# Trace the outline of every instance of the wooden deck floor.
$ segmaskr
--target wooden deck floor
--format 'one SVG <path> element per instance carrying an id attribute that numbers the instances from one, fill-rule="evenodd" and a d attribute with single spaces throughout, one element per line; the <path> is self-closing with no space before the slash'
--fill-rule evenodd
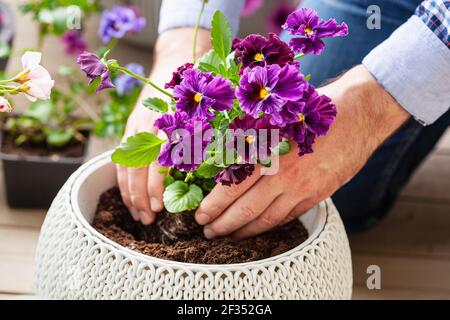
<path id="1" fill-rule="evenodd" d="M 351 238 L 355 282 L 354 299 L 450 299 L 450 129 L 438 147 L 422 166 L 403 193 L 394 210 L 380 226 L 370 232 Z M 33 294 L 33 266 L 36 243 L 45 212 L 28 210 L 12 210 L 6 207 L 5 203 L 2 178 L 0 173 L 0 299 Z M 44 47 L 44 64 L 50 67 L 51 74 L 56 74 L 57 66 L 62 63 L 69 63 L 74 59 L 61 55 L 59 40 L 51 39 Z M 30 21 L 22 17 L 17 25 L 16 48 L 28 48 L 33 46 L 32 42 L 36 37 L 36 28 L 30 28 Z M 150 62 L 147 54 L 141 50 L 129 48 L 122 50 L 118 49 L 115 54 L 125 62 L 136 61 L 149 67 Z M 367 268 L 370 264 L 381 266 L 382 290 L 370 291 L 366 288 Z M 16 57 L 8 64 L 12 73 L 20 69 L 20 58 Z M 93 145 L 92 155 L 100 152 L 108 147 L 99 143 Z M 17 4 L 14 0 L 6 0 L 14 10 Z M 27 101 L 19 99 L 19 108 L 23 107 Z M 95 31 L 89 43 L 95 43 Z"/>

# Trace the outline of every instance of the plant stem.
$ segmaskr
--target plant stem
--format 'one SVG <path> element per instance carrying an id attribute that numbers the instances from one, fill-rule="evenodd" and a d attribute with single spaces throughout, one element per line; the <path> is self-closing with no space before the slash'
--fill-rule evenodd
<path id="1" fill-rule="evenodd" d="M 198 17 L 197 22 L 195 26 L 194 36 L 193 51 L 193 62 L 195 65 L 196 61 L 197 46 L 198 38 L 199 28 L 201 20 L 202 17 L 205 9 L 206 3 L 209 1 L 207 0 L 202 0 L 202 4 L 199 16 Z"/>
<path id="2" fill-rule="evenodd" d="M 194 178 L 194 173 L 192 172 L 188 172 L 187 174 L 184 182 L 187 183 L 189 183 L 192 178 Z"/>
<path id="3" fill-rule="evenodd" d="M 120 66 L 116 69 L 131 76 L 139 80 L 140 80 L 156 89 L 156 90 L 173 99 L 173 95 L 158 86 L 149 79 L 141 76 L 131 71 L 124 67 Z"/>
<path id="4" fill-rule="evenodd" d="M 294 57 L 294 60 L 300 59 L 301 58 L 305 56 L 305 55 L 306 54 L 302 53 L 297 55 Z"/>

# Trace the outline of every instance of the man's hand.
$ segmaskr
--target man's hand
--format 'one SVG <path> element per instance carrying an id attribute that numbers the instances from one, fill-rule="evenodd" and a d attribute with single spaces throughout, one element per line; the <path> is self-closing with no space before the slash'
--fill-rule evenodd
<path id="1" fill-rule="evenodd" d="M 157 213 L 163 210 L 163 196 L 164 188 L 163 183 L 164 175 L 159 173 L 160 168 L 158 164 L 154 163 L 148 168 L 135 169 L 117 166 L 118 181 L 124 203 L 129 209 L 134 219 L 141 222 L 146 225 L 151 224 L 155 221 Z M 161 86 L 170 81 L 173 72 L 180 66 L 192 60 L 192 47 L 193 43 L 194 29 L 191 28 L 170 30 L 164 33 L 159 37 L 155 50 L 154 66 L 150 78 L 157 84 Z M 143 90 L 140 98 L 128 121 L 124 139 L 141 132 L 150 132 L 154 134 L 158 134 L 158 130 L 153 126 L 155 120 L 162 115 L 151 111 L 142 106 L 142 101 L 147 98 L 157 96 L 161 98 L 167 98 L 149 86 L 146 86 Z M 200 56 L 207 52 L 210 48 L 210 33 L 206 30 L 200 29 L 198 38 L 197 55 Z"/>
<path id="2" fill-rule="evenodd" d="M 338 109 L 338 116 L 328 135 L 318 140 L 314 147 L 315 153 L 299 158 L 296 152 L 296 145 L 289 155 L 280 157 L 280 166 L 278 174 L 273 176 L 262 176 L 259 167 L 251 178 L 249 178 L 240 185 L 229 187 L 218 185 L 204 200 L 196 213 L 197 222 L 205 226 L 204 231 L 206 237 L 210 239 L 231 234 L 238 239 L 251 237 L 293 220 L 303 214 L 321 201 L 329 197 L 359 172 L 374 151 L 409 118 L 409 114 L 382 88 L 362 66 L 358 66 L 333 83 L 318 91 L 332 98 Z"/>

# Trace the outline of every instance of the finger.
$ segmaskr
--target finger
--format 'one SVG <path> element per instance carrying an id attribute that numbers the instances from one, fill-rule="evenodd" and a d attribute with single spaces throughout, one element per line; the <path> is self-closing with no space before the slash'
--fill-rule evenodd
<path id="1" fill-rule="evenodd" d="M 164 177 L 166 176 L 159 171 L 163 168 L 157 163 L 155 162 L 150 165 L 148 173 L 148 196 L 150 200 L 151 210 L 156 213 L 162 211 L 164 207 L 163 203 L 164 183 Z"/>
<path id="2" fill-rule="evenodd" d="M 147 192 L 147 188 L 148 168 L 128 168 L 128 186 L 130 194 L 130 198 L 133 206 L 139 213 L 140 219 L 143 224 L 148 225 L 154 222 L 155 218 L 155 215 L 151 209 L 149 199 Z"/>
<path id="3" fill-rule="evenodd" d="M 293 209 L 292 205 L 289 207 L 289 201 L 288 196 L 282 195 L 275 200 L 270 207 L 265 210 L 258 218 L 237 231 L 233 234 L 233 238 L 240 240 L 245 239 L 261 234 L 270 230 L 280 225 Z"/>
<path id="4" fill-rule="evenodd" d="M 211 239 L 222 236 L 226 236 L 243 227 L 260 216 L 278 197 L 282 192 L 269 183 L 271 179 L 261 179 L 241 197 L 229 207 L 226 211 L 210 224 L 205 227 L 204 232 L 206 238 Z"/>
<path id="5" fill-rule="evenodd" d="M 229 186 L 217 185 L 207 197 L 202 202 L 196 213 L 196 221 L 201 225 L 205 225 L 213 221 L 219 216 L 237 199 L 255 184 L 261 177 L 259 167 L 258 165 L 252 176 L 249 177 L 240 184 Z"/>
<path id="6" fill-rule="evenodd" d="M 130 194 L 128 186 L 128 170 L 126 167 L 120 166 L 116 166 L 117 176 L 118 183 L 122 198 L 123 201 L 129 210 L 132 216 L 135 221 L 139 221 L 140 217 L 138 211 L 134 208 L 133 208 L 130 196 Z"/>
<path id="7" fill-rule="evenodd" d="M 280 225 L 284 225 L 289 223 L 306 213 L 312 208 L 316 205 L 311 199 L 307 199 L 309 200 L 305 200 L 300 203 L 292 210 L 291 211 L 280 224 Z"/>

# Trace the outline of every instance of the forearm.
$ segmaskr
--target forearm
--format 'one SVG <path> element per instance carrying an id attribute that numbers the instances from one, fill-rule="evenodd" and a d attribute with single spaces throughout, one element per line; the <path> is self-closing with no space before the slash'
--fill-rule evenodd
<path id="1" fill-rule="evenodd" d="M 192 62 L 192 50 L 194 39 L 194 28 L 181 28 L 166 31 L 160 35 L 156 44 L 154 52 L 153 65 L 149 78 L 160 87 L 164 87 L 164 84 L 170 81 L 173 72 L 180 66 L 188 62 Z M 197 57 L 201 57 L 211 48 L 210 37 L 210 32 L 204 29 L 200 29 L 198 34 L 197 53 Z M 145 109 L 142 105 L 142 100 L 152 96 L 166 98 L 147 84 L 142 91 L 137 108 Z"/>
<path id="2" fill-rule="evenodd" d="M 342 168 L 346 168 L 350 171 L 337 173 L 343 179 L 337 179 L 338 184 L 344 184 L 349 177 L 354 176 L 362 167 L 377 148 L 400 127 L 411 116 L 396 101 L 390 94 L 385 91 L 363 66 L 358 66 L 344 74 L 341 78 L 318 91 L 331 97 L 337 106 L 338 114 L 335 124 L 331 128 L 328 136 L 319 140 L 319 144 L 325 143 L 329 146 L 339 146 L 339 153 L 333 147 L 333 154 L 325 155 L 335 157 L 336 165 Z M 348 165 L 349 160 L 356 163 Z"/>

